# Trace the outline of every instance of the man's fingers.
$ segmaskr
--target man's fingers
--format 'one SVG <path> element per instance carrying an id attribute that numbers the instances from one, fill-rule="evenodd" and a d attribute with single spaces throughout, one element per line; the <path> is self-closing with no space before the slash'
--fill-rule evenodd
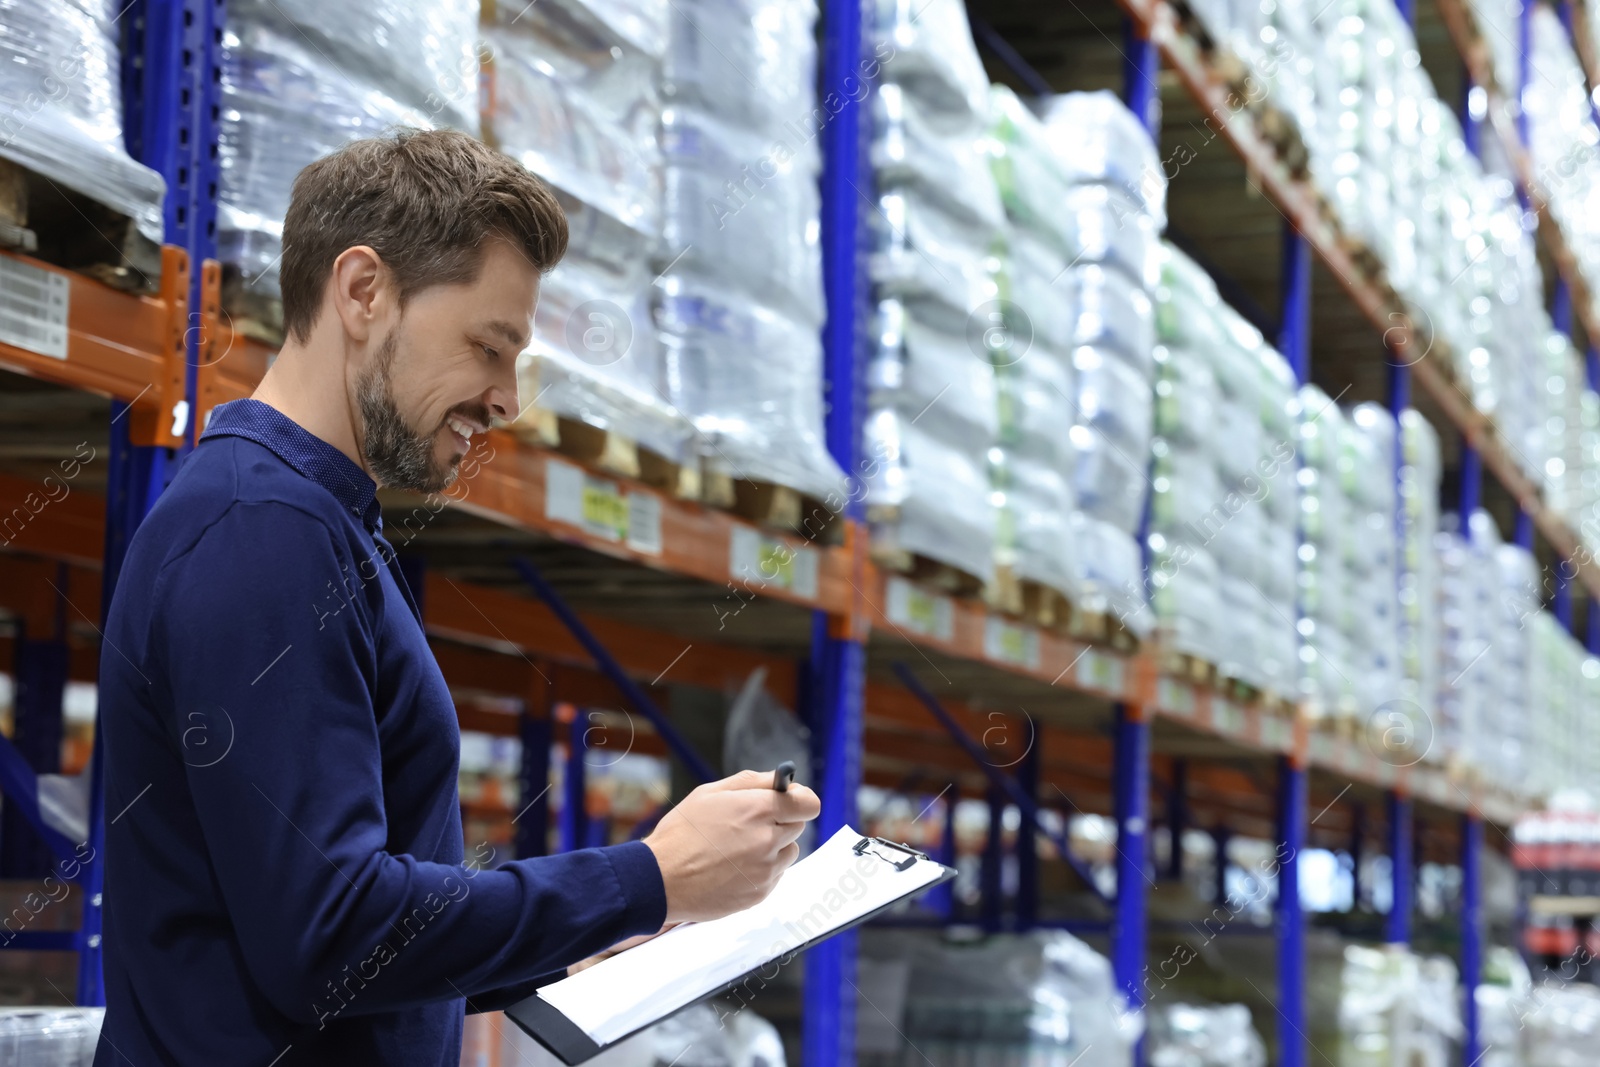
<path id="1" fill-rule="evenodd" d="M 799 856 L 799 847 L 797 843 L 790 843 L 779 852 L 777 868 L 776 869 L 779 874 L 795 863 Z"/>
<path id="2" fill-rule="evenodd" d="M 771 791 L 773 783 L 772 772 L 746 769 L 724 778 L 701 786 L 706 792 L 718 792 L 734 790 L 764 788 Z"/>
<path id="3" fill-rule="evenodd" d="M 805 785 L 792 784 L 786 793 L 775 794 L 776 800 L 775 819 L 781 823 L 803 823 L 817 818 L 820 812 L 820 797 L 811 789 Z"/>

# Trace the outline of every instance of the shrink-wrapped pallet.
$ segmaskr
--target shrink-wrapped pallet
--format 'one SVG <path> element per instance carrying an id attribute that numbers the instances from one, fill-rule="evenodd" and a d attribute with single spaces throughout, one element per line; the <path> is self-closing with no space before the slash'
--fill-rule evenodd
<path id="1" fill-rule="evenodd" d="M 241 0 L 229 5 L 223 42 L 218 251 L 229 272 L 230 297 L 242 298 L 251 313 L 274 319 L 283 222 L 294 178 L 308 164 L 355 139 L 379 135 L 396 127 L 452 126 L 477 133 L 478 4 L 470 0 L 387 0 L 357 7 L 308 1 Z M 406 57 L 396 63 L 395 49 Z"/>
<path id="2" fill-rule="evenodd" d="M 655 255 L 655 313 L 662 344 L 663 396 L 695 426 L 695 448 L 708 471 L 730 485 L 753 483 L 785 487 L 822 500 L 840 501 L 845 478 L 826 448 L 823 426 L 822 294 L 818 136 L 823 119 L 816 97 L 815 4 L 756 0 L 686 0 L 669 4 L 666 50 L 662 67 L 660 140 L 664 172 L 663 234 Z"/>
<path id="3" fill-rule="evenodd" d="M 142 235 L 156 244 L 162 240 L 165 185 L 160 175 L 129 157 L 124 141 L 119 18 L 126 6 L 113 0 L 5 0 L 0 5 L 0 156 L 132 218 Z"/>
<path id="4" fill-rule="evenodd" d="M 551 184 L 569 217 L 568 255 L 543 281 L 533 340 L 518 362 L 519 389 L 525 408 L 521 419 L 548 435 L 541 422 L 553 414 L 621 435 L 670 460 L 685 461 L 693 425 L 664 396 L 662 358 L 651 310 L 652 257 L 661 239 L 662 162 L 658 143 L 660 54 L 646 49 L 664 47 L 665 2 L 634 4 L 631 18 L 610 17 L 575 0 L 560 0 L 523 11 L 516 5 L 486 8 L 483 30 L 492 61 L 486 79 L 485 137 Z"/>
<path id="5" fill-rule="evenodd" d="M 992 257 L 1005 230 L 1006 217 L 990 162 L 988 85 L 961 5 L 950 0 L 916 4 L 879 0 L 869 35 L 875 55 L 886 57 L 871 101 L 876 208 L 872 213 L 869 267 L 875 303 L 865 448 L 880 459 L 866 485 L 875 552 L 896 566 L 910 566 L 916 557 L 955 569 L 986 585 L 993 578 L 998 517 L 989 464 L 1001 433 L 994 364 L 1011 336 L 999 295 L 1000 263 Z"/>

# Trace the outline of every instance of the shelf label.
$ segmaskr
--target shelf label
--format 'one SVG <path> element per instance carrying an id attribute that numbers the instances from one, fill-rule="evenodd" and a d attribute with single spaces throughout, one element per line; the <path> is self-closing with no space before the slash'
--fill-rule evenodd
<path id="1" fill-rule="evenodd" d="M 1246 723 L 1244 711 L 1232 701 L 1219 695 L 1212 698 L 1212 724 L 1214 729 L 1221 733 L 1232 736 L 1243 735 Z"/>
<path id="2" fill-rule="evenodd" d="M 1125 682 L 1125 665 L 1122 657 L 1088 645 L 1078 659 L 1077 681 L 1080 686 L 1118 695 L 1123 693 Z"/>
<path id="3" fill-rule="evenodd" d="M 756 587 L 774 586 L 791 592 L 804 599 L 815 599 L 817 595 L 819 565 L 816 550 L 804 545 L 792 545 L 783 540 L 766 536 L 751 527 L 734 526 L 730 539 L 730 575 Z"/>
<path id="4" fill-rule="evenodd" d="M 578 527 L 590 535 L 607 541 L 623 543 L 641 553 L 658 555 L 662 552 L 661 507 L 659 499 L 650 493 L 624 490 L 615 482 L 594 476 L 565 462 L 547 458 L 546 517 Z"/>
<path id="5" fill-rule="evenodd" d="M 69 283 L 65 275 L 31 266 L 7 257 L 0 257 L 0 342 L 63 361 L 67 358 L 68 335 L 67 331 Z"/>
<path id="6" fill-rule="evenodd" d="M 909 632 L 947 642 L 952 641 L 954 636 L 953 605 L 949 598 L 922 589 L 904 578 L 890 577 L 887 588 L 886 616 L 891 623 Z"/>
<path id="7" fill-rule="evenodd" d="M 1030 628 L 1009 623 L 999 618 L 990 617 L 985 620 L 984 647 L 985 656 L 991 660 L 1018 665 L 1034 670 L 1038 669 L 1040 660 L 1039 639 L 1037 632 Z"/>
<path id="8" fill-rule="evenodd" d="M 1266 747 L 1283 752 L 1289 752 L 1293 746 L 1293 725 L 1277 714 L 1262 714 L 1260 718 L 1262 744 Z"/>
<path id="9" fill-rule="evenodd" d="M 1160 676 L 1157 683 L 1158 706 L 1167 713 L 1184 718 L 1195 718 L 1197 705 L 1196 694 L 1193 687 L 1168 676 Z"/>

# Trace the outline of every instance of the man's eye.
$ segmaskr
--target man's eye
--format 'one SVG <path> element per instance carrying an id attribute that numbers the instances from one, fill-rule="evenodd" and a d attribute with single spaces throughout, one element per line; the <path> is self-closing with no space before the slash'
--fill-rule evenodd
<path id="1" fill-rule="evenodd" d="M 486 345 L 480 345 L 480 347 L 490 360 L 498 360 L 499 356 L 498 350 Z"/>

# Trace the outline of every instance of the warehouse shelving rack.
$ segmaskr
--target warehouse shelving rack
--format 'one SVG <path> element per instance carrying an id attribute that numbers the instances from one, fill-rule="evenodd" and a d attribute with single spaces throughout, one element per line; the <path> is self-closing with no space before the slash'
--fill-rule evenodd
<path id="1" fill-rule="evenodd" d="M 457 698 L 463 728 L 523 738 L 522 795 L 534 798 L 515 822 L 519 855 L 547 849 L 551 742 L 564 737 L 568 754 L 560 844 L 573 848 L 603 833 L 582 812 L 584 748 L 617 741 L 657 754 L 685 744 L 682 717 L 670 713 L 673 686 L 728 691 L 763 666 L 772 692 L 804 713 L 814 733 L 824 833 L 853 820 L 859 783 L 948 796 L 990 796 L 993 815 L 981 923 L 995 930 L 1006 924 L 999 890 L 1000 809 L 1020 795 L 1023 842 L 1042 831 L 1041 810 L 1110 812 L 1117 822 L 1117 892 L 1066 924 L 1107 935 L 1117 981 L 1136 1004 L 1145 990 L 1151 787 L 1158 786 L 1169 831 L 1203 824 L 1278 841 L 1290 884 L 1299 852 L 1315 843 L 1359 846 L 1365 825 L 1355 806 L 1386 809 L 1396 901 L 1410 901 L 1415 823 L 1457 823 L 1461 866 L 1476 873 L 1486 825 L 1506 828 L 1526 802 L 1423 764 L 1399 766 L 1364 744 L 1309 730 L 1303 720 L 1161 671 L 1159 657 L 1062 637 L 881 572 L 868 557 L 862 516 L 849 506 L 834 522 L 835 541 L 806 542 L 534 448 L 496 430 L 454 504 L 438 513 L 417 500 L 384 498 L 393 531 L 419 515 L 416 539 L 398 535 L 434 650 Z M 0 561 L 0 604 L 32 634 L 64 632 L 63 618 L 97 619 L 129 536 L 214 405 L 248 393 L 265 369 L 270 350 L 236 332 L 221 309 L 215 252 L 216 78 L 224 13 L 222 0 L 146 0 L 133 6 L 125 97 L 130 150 L 168 177 L 167 237 L 160 294 L 137 297 L 41 264 L 68 292 L 68 357 L 62 361 L 0 344 L 0 368 L 110 399 L 111 460 L 103 499 L 76 489 L 8 533 Z M 1537 532 L 1561 559 L 1573 558 L 1579 543 L 1495 442 L 1490 425 L 1430 361 L 1405 358 L 1414 342 L 1375 288 L 1365 283 L 1308 196 L 1229 106 L 1225 89 L 1164 0 L 1122 0 L 1126 97 L 1136 113 L 1154 118 L 1162 63 L 1239 154 L 1268 200 L 1285 216 L 1281 347 L 1304 381 L 1310 372 L 1312 260 L 1331 272 L 1371 329 L 1375 360 L 1387 342 L 1392 404 L 1404 408 L 1413 378 L 1462 437 L 1462 506 L 1477 499 L 1481 463 L 1519 504 L 1523 537 Z M 842 103 L 822 129 L 827 445 L 846 472 L 858 471 L 867 333 L 865 115 L 849 87 L 861 69 L 863 0 L 824 0 L 823 88 Z M 855 937 L 846 934 L 807 953 L 802 1024 L 807 1064 L 854 1063 Z M 39 812 L 37 775 L 54 769 L 24 742 L 61 719 L 44 686 L 18 690 L 16 744 L 0 741 L 0 788 L 63 858 L 77 845 Z M 1305 918 L 1292 892 L 1277 901 L 1278 1027 L 1283 1065 L 1306 1063 Z M 99 1003 L 98 848 L 78 879 L 87 901 L 81 931 L 18 933 L 5 947 L 80 952 L 78 1002 Z M 93 655 L 45 657 L 31 637 L 13 643 L 19 674 L 40 669 L 92 681 Z M 608 511 L 634 502 L 659 525 L 653 537 L 630 537 L 583 515 L 583 498 Z M 1038 916 L 1037 851 L 1023 846 L 1014 926 L 1051 922 Z M 1469 878 L 1461 926 L 1464 974 L 1474 976 L 1481 940 L 1476 879 Z M 1049 85 L 1000 34 L 979 23 L 980 37 L 1037 90 Z M 107 821 L 96 778 L 86 835 L 97 846 Z M 0 502 L 22 501 L 33 483 L 0 473 Z M 1389 912 L 1387 941 L 1411 939 L 1409 907 Z M 1571 261 L 1557 258 L 1572 294 L 1584 292 Z M 641 712 L 588 719 L 574 719 L 572 708 Z M 1600 567 L 1579 568 L 1590 594 L 1600 596 Z M 574 468 L 584 497 L 552 503 L 573 484 Z M 641 702 L 669 706 L 669 715 L 647 717 Z"/>

